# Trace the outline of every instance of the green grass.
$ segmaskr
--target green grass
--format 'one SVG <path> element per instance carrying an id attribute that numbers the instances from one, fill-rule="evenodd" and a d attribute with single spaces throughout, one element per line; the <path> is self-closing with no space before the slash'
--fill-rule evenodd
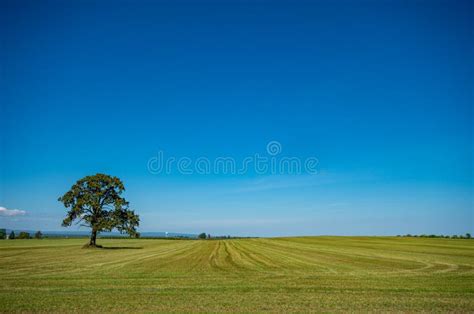
<path id="1" fill-rule="evenodd" d="M 81 249 L 86 239 L 12 240 L 0 242 L 0 312 L 69 312 L 73 311 L 102 312 L 302 312 L 383 311 L 474 312 L 474 240 L 373 237 L 302 237 L 296 238 L 219 240 L 136 240 L 104 239 L 97 241 L 108 249 Z"/>

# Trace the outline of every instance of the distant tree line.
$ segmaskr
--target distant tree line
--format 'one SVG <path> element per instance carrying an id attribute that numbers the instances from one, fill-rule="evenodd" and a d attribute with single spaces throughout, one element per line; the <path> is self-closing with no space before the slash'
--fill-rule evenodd
<path id="1" fill-rule="evenodd" d="M 6 229 L 0 229 L 0 239 L 32 239 L 55 238 L 70 238 L 68 237 L 78 238 L 87 237 L 87 235 L 74 236 L 64 235 L 44 235 L 41 231 L 37 231 L 33 236 L 28 232 L 23 231 L 16 233 L 12 230 L 8 234 Z M 163 237 L 146 236 L 144 238 L 137 233 L 135 238 L 152 239 L 165 239 L 182 240 L 186 240 L 193 239 L 189 237 L 180 235 Z M 212 236 L 206 233 L 202 233 L 197 236 L 197 239 L 229 239 L 233 238 L 235 239 L 240 237 L 231 237 L 230 235 L 218 236 Z M 115 239 L 119 238 L 122 239 L 125 237 L 117 236 L 109 236 L 105 235 L 100 238 L 107 239 Z"/>
<path id="2" fill-rule="evenodd" d="M 198 239 L 227 239 L 236 238 L 229 235 L 219 236 L 212 236 L 203 232 L 198 235 Z"/>
<path id="3" fill-rule="evenodd" d="M 33 236 L 28 232 L 22 231 L 16 234 L 13 230 L 8 234 L 6 229 L 0 229 L 0 239 L 12 239 L 10 240 L 17 239 L 42 239 L 46 237 L 48 238 L 52 237 L 53 238 L 63 238 L 63 237 L 67 238 L 70 236 L 63 236 L 51 235 L 45 236 L 41 231 L 37 231 Z M 224 239 L 239 238 L 237 237 L 231 237 L 230 235 L 218 236 L 212 236 L 209 234 L 203 232 L 196 237 L 199 239 Z M 192 238 L 185 236 L 178 235 L 170 237 L 169 236 L 165 237 L 141 237 L 137 232 L 136 236 L 144 239 L 170 239 L 179 240 L 192 239 Z M 119 236 L 103 236 L 100 238 L 107 239 L 111 239 L 124 238 Z M 82 235 L 78 237 L 86 237 L 86 235 Z"/>
<path id="4" fill-rule="evenodd" d="M 397 237 L 410 237 L 429 238 L 437 238 L 464 239 L 472 239 L 472 238 L 470 233 L 466 233 L 465 235 L 437 235 L 433 234 L 427 235 L 426 234 L 416 235 L 409 234 L 403 235 L 397 235 Z"/>
<path id="5" fill-rule="evenodd" d="M 13 230 L 7 235 L 6 229 L 0 229 L 0 239 L 7 239 L 11 240 L 18 239 L 31 239 L 33 238 L 38 239 L 42 239 L 43 237 L 43 235 L 41 231 L 37 231 L 34 235 L 34 237 L 31 236 L 29 232 L 25 232 L 23 231 L 19 232 L 18 237 Z"/>

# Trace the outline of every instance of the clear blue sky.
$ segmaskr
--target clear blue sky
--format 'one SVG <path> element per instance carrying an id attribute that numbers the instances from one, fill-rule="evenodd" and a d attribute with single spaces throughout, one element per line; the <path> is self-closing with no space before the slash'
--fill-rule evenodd
<path id="1" fill-rule="evenodd" d="M 1 36 L 1 157 L 0 206 L 5 208 L 0 216 L 0 227 L 58 230 L 65 211 L 57 199 L 80 177 L 101 172 L 121 177 L 127 188 L 126 197 L 142 218 L 141 231 L 159 231 L 263 236 L 337 234 L 376 235 L 411 233 L 464 233 L 473 231 L 473 1 L 213 1 L 2 1 L 0 10 Z M 267 142 L 274 140 L 282 144 L 281 156 L 318 157 L 318 174 L 260 174 L 250 171 L 243 174 L 150 174 L 146 163 L 161 150 L 167 155 L 191 158 L 229 156 L 239 161 L 256 153 L 265 155 Z"/>

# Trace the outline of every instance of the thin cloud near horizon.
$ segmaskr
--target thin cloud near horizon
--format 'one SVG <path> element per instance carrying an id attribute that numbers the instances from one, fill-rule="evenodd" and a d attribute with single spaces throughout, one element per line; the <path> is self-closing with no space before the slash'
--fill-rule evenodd
<path id="1" fill-rule="evenodd" d="M 25 210 L 15 209 L 8 209 L 4 207 L 0 206 L 0 216 L 7 217 L 11 217 L 27 215 Z"/>

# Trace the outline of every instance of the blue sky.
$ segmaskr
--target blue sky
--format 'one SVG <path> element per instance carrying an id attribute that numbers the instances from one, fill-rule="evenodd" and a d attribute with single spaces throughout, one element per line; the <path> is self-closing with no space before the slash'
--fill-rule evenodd
<path id="1" fill-rule="evenodd" d="M 127 188 L 126 197 L 142 219 L 140 231 L 159 231 L 263 236 L 335 234 L 344 235 L 385 235 L 407 233 L 472 233 L 474 224 L 473 209 L 473 5 L 471 1 L 176 1 L 3 1 L 0 9 L 2 48 L 0 54 L 2 60 L 0 198 L 0 225 L 9 228 L 59 230 L 65 210 L 57 200 L 79 177 L 100 172 L 121 177 Z M 152 175 L 146 165 L 161 151 L 167 156 L 214 159 L 227 156 L 239 162 L 255 154 L 269 157 L 265 147 L 271 140 L 281 143 L 281 153 L 276 157 L 318 158 L 317 174 L 261 173 L 250 171 L 243 173 L 182 174 L 178 171 Z"/>

